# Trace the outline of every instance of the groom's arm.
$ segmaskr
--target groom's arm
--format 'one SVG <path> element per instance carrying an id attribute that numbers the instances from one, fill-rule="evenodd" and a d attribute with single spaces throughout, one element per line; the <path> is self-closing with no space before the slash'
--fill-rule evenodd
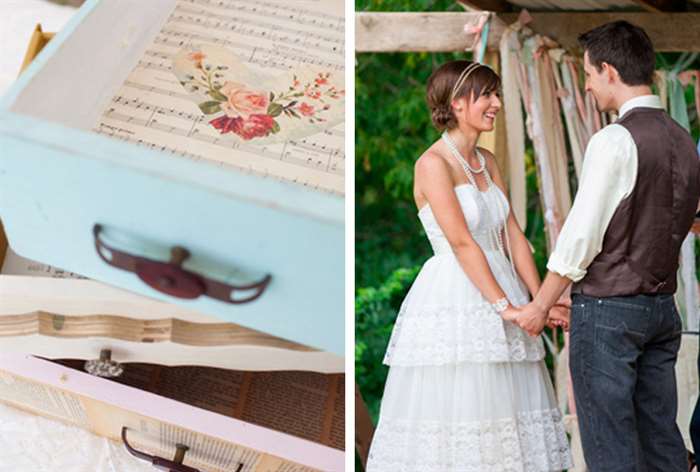
<path id="1" fill-rule="evenodd" d="M 567 287 L 572 283 L 573 280 L 556 272 L 548 271 L 545 277 L 545 279 L 532 303 L 536 306 L 541 313 L 547 313 L 556 303 L 564 293 Z"/>
<path id="2" fill-rule="evenodd" d="M 570 283 L 580 281 L 586 274 L 586 270 L 595 257 L 600 253 L 607 228 L 621 201 L 630 195 L 634 187 L 637 173 L 637 152 L 636 145 L 628 131 L 620 125 L 609 125 L 592 137 L 586 149 L 579 187 L 574 202 L 560 233 L 547 265 L 548 271 L 544 281 L 532 303 L 523 313 L 521 326 L 532 334 L 538 334 L 544 324 L 548 312 L 561 296 Z"/>

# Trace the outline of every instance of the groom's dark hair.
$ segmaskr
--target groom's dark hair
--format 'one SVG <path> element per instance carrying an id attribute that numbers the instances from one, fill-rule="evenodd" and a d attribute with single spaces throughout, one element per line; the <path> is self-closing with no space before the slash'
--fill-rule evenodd
<path id="1" fill-rule="evenodd" d="M 651 40 L 643 29 L 628 22 L 620 20 L 602 25 L 580 35 L 578 40 L 584 50 L 588 52 L 589 61 L 599 72 L 604 62 L 614 67 L 618 72 L 622 81 L 627 85 L 631 86 L 652 84 L 655 67 L 655 54 Z"/>

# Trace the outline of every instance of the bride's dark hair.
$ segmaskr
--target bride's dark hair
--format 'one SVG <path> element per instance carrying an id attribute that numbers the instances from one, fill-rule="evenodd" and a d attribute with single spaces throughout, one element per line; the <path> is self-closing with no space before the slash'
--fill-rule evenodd
<path id="1" fill-rule="evenodd" d="M 427 83 L 426 98 L 431 114 L 431 118 L 434 125 L 438 130 L 451 129 L 457 126 L 457 121 L 451 106 L 453 88 L 466 68 L 475 63 L 464 60 L 457 60 L 445 63 L 438 67 L 430 76 Z M 490 67 L 480 66 L 473 69 L 454 95 L 454 99 L 466 96 L 473 102 L 482 94 L 488 94 L 500 88 L 501 79 Z"/>

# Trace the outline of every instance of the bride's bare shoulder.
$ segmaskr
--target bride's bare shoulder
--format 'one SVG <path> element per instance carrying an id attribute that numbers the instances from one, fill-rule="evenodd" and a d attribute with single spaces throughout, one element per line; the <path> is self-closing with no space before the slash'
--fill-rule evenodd
<path id="1" fill-rule="evenodd" d="M 414 167 L 414 174 L 417 180 L 428 179 L 445 175 L 449 175 L 449 166 L 444 157 L 436 145 L 433 145 L 424 152 L 416 161 Z"/>

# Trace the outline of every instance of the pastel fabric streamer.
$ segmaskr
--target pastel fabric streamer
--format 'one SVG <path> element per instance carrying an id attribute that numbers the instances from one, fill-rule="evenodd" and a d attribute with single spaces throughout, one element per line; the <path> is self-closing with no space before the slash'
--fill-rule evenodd
<path id="1" fill-rule="evenodd" d="M 503 101 L 506 129 L 508 156 L 508 168 L 510 199 L 512 210 L 521 228 L 525 231 L 527 223 L 527 204 L 525 154 L 525 128 L 518 82 L 519 78 L 517 71 L 519 64 L 517 58 L 519 46 L 517 39 L 517 31 L 508 27 L 501 38 L 499 47 L 500 53 Z"/>
<path id="2" fill-rule="evenodd" d="M 525 40 L 524 53 L 531 59 L 526 63 L 527 77 L 532 93 L 532 98 L 530 118 L 532 122 L 531 137 L 534 145 L 540 180 L 540 190 L 542 194 L 545 223 L 547 230 L 549 251 L 553 249 L 565 218 L 571 206 L 571 198 L 568 180 L 566 150 L 563 131 L 549 56 L 541 53 L 542 40 L 538 35 Z"/>
<path id="3" fill-rule="evenodd" d="M 485 13 L 480 16 L 475 24 L 468 24 L 464 26 L 464 31 L 466 34 L 474 36 L 472 44 L 469 49 L 473 52 L 475 61 L 480 63 L 484 60 L 490 27 L 490 13 Z"/>
<path id="4" fill-rule="evenodd" d="M 681 248 L 681 258 L 679 274 L 679 289 L 676 294 L 677 304 L 686 323 L 686 329 L 698 331 L 698 322 L 700 297 L 696 275 L 695 252 L 695 234 L 689 233 L 686 237 Z M 668 87 L 669 109 L 671 117 L 688 131 L 690 131 L 690 122 L 683 87 L 680 80 L 676 77 L 668 77 Z"/>

